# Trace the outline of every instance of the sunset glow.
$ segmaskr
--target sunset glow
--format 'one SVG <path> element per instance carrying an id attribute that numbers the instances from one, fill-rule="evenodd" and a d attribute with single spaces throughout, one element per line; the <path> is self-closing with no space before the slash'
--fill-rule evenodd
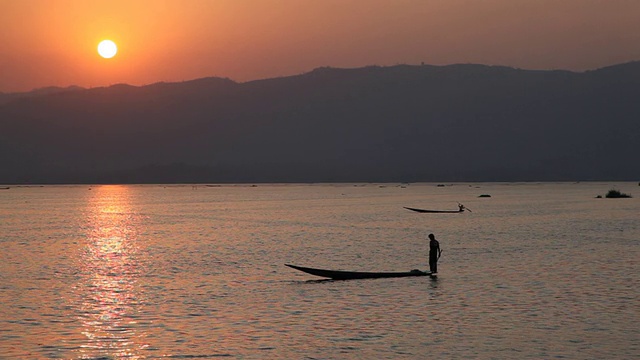
<path id="1" fill-rule="evenodd" d="M 27 91 L 37 87 L 75 85 L 86 87 L 123 83 L 141 85 L 164 81 L 173 82 L 213 76 L 226 77 L 239 82 L 304 73 L 324 66 L 349 68 L 373 65 L 420 64 L 443 65 L 461 63 L 500 65 L 528 69 L 561 69 L 581 71 L 640 59 L 637 15 L 640 11 L 640 2 L 615 0 L 608 1 L 496 0 L 481 1 L 465 0 L 440 1 L 430 0 L 329 0 L 313 2 L 294 0 L 241 1 L 236 0 L 90 1 L 9 0 L 1 2 L 0 19 L 3 29 L 0 35 L 0 92 Z M 109 61 L 95 54 L 96 45 L 103 39 L 111 39 L 121 51 Z M 127 48 L 126 61 L 121 54 Z"/>

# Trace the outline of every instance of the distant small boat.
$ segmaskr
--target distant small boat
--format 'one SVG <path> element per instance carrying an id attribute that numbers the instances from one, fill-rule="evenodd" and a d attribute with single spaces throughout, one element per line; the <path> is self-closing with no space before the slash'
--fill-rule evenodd
<path id="1" fill-rule="evenodd" d="M 458 204 L 459 209 L 457 210 L 433 210 L 423 209 L 408 207 L 402 207 L 405 208 L 405 209 L 421 213 L 460 213 L 466 211 L 464 210 L 472 211 L 461 204 Z"/>
<path id="2" fill-rule="evenodd" d="M 405 209 L 421 213 L 460 213 L 464 211 L 464 209 L 462 210 L 431 210 L 414 208 L 408 207 L 404 207 Z"/>
<path id="3" fill-rule="evenodd" d="M 418 270 L 413 270 L 406 272 L 366 272 L 344 271 L 320 269 L 304 267 L 289 264 L 285 264 L 286 266 L 316 276 L 337 280 L 367 279 L 380 278 L 394 278 L 405 277 L 428 276 L 432 275 L 432 273 Z"/>
<path id="4" fill-rule="evenodd" d="M 11 188 L 9 187 L 0 187 L 0 190 L 8 190 Z"/>

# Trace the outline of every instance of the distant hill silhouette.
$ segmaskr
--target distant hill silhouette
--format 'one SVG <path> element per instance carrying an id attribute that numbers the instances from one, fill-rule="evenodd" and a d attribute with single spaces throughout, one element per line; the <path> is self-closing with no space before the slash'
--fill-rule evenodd
<path id="1" fill-rule="evenodd" d="M 60 87 L 55 87 L 51 87 L 39 88 L 28 92 L 12 93 L 4 93 L 0 92 L 0 106 L 15 100 L 23 98 L 36 97 L 40 96 L 53 94 L 70 91 L 83 90 L 83 88 L 78 86 Z"/>
<path id="2" fill-rule="evenodd" d="M 365 67 L 354 69 L 320 68 L 301 75 L 241 83 L 219 78 L 207 78 L 177 83 L 160 83 L 139 87 L 125 85 L 24 95 L 1 94 L 0 101 L 0 183 L 136 183 L 217 182 L 484 181 L 640 180 L 640 61 L 585 72 L 539 71 L 479 65 Z"/>

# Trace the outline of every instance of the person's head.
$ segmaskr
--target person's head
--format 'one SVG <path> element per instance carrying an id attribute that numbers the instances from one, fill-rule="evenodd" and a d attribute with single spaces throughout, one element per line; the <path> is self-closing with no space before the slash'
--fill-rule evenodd
<path id="1" fill-rule="evenodd" d="M 434 240 L 435 240 L 435 238 L 434 233 L 433 235 L 432 233 L 428 235 L 429 239 Z"/>

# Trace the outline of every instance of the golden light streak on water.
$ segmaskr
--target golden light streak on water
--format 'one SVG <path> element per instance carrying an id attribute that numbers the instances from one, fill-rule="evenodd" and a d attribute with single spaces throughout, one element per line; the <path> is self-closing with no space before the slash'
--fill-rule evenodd
<path id="1" fill-rule="evenodd" d="M 137 280 L 141 273 L 138 259 L 140 250 L 137 241 L 138 218 L 130 207 L 130 187 L 110 185 L 93 188 L 92 196 L 88 198 L 86 217 L 86 241 L 78 263 L 82 276 L 75 288 L 76 300 L 80 305 L 79 319 L 82 325 L 81 331 L 87 341 L 78 348 L 78 355 L 83 358 L 109 355 L 134 359 L 141 358 L 140 351 L 148 346 L 144 341 L 145 333 L 138 328 L 136 317 L 142 302 L 142 293 Z"/>

